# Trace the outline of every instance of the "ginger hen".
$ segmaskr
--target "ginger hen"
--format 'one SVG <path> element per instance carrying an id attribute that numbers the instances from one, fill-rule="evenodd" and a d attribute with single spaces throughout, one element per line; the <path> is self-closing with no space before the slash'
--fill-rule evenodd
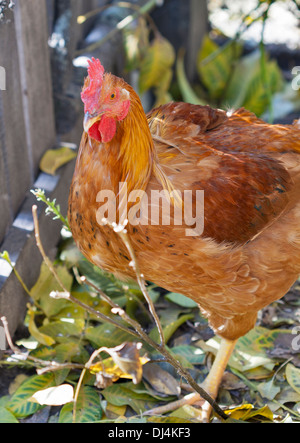
<path id="1" fill-rule="evenodd" d="M 75 242 L 86 258 L 99 267 L 125 279 L 135 277 L 126 249 L 118 235 L 102 221 L 103 215 L 113 217 L 111 221 L 129 220 L 127 228 L 141 271 L 146 279 L 168 290 L 184 294 L 198 303 L 201 311 L 217 335 L 222 338 L 220 349 L 203 387 L 215 398 L 226 366 L 237 339 L 248 332 L 255 324 L 258 311 L 273 301 L 283 297 L 300 274 L 300 125 L 298 121 L 291 125 L 269 125 L 243 108 L 228 114 L 222 110 L 182 103 L 170 103 L 156 108 L 146 116 L 137 93 L 124 80 L 105 72 L 99 60 L 93 59 L 89 61 L 88 74 L 81 96 L 85 106 L 84 129 L 70 192 L 68 217 Z M 190 394 L 184 401 L 193 403 L 200 399 L 199 394 Z M 205 418 L 210 415 L 210 406 L 204 404 Z M 170 213 L 161 213 L 168 205 Z"/>

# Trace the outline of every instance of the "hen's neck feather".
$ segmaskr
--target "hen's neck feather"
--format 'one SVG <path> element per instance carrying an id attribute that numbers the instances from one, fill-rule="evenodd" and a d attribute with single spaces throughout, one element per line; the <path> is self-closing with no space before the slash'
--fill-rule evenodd
<path id="1" fill-rule="evenodd" d="M 121 171 L 120 181 L 127 182 L 128 190 L 139 189 L 145 190 L 149 180 L 152 171 L 154 159 L 154 147 L 152 138 L 145 113 L 139 98 L 133 89 L 128 84 L 125 89 L 129 90 L 131 104 L 127 117 L 120 123 L 115 137 L 111 143 L 117 147 L 118 153 L 118 161 L 120 165 L 120 173 Z"/>
<path id="2" fill-rule="evenodd" d="M 91 156 L 96 160 L 100 160 L 106 173 L 102 178 L 102 185 L 113 189 L 117 195 L 120 183 L 126 182 L 128 194 L 133 190 L 146 190 L 151 174 L 155 176 L 164 189 L 170 191 L 174 190 L 172 184 L 164 172 L 160 164 L 155 151 L 154 142 L 148 124 L 147 118 L 139 98 L 131 86 L 122 81 L 121 87 L 126 88 L 130 95 L 130 109 L 125 119 L 117 124 L 117 130 L 115 136 L 110 143 L 103 144 L 100 148 L 97 142 L 84 133 L 77 161 L 76 169 L 79 168 L 83 171 L 87 180 L 92 180 L 93 167 L 91 167 Z"/>

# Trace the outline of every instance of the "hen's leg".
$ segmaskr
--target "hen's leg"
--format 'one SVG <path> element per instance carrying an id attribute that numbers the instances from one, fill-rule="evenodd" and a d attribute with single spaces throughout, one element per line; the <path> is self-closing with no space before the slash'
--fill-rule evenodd
<path id="1" fill-rule="evenodd" d="M 210 394 L 213 399 L 216 399 L 221 381 L 229 359 L 234 349 L 236 342 L 224 339 L 221 339 L 220 347 L 217 354 L 210 371 L 207 377 L 202 384 L 203 389 Z M 197 393 L 193 393 L 187 395 L 178 401 L 172 402 L 167 405 L 153 409 L 146 413 L 152 415 L 157 414 L 161 414 L 172 411 L 186 405 L 194 404 L 202 400 L 201 396 Z M 201 416 L 201 421 L 208 421 L 211 413 L 212 407 L 206 400 L 202 405 Z"/>
<path id="2" fill-rule="evenodd" d="M 237 340 L 233 341 L 224 339 L 221 339 L 220 347 L 218 351 L 210 371 L 202 386 L 211 396 L 212 398 L 216 399 L 223 375 L 227 365 L 230 357 L 234 349 Z M 206 401 L 202 407 L 203 418 L 206 422 L 209 419 L 212 409 L 211 405 Z"/>

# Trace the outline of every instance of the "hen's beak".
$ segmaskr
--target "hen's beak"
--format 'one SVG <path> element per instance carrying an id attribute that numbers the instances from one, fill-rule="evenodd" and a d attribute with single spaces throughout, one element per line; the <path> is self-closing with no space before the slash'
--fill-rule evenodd
<path id="1" fill-rule="evenodd" d="M 102 113 L 92 116 L 94 115 L 89 114 L 89 112 L 86 112 L 84 116 L 84 121 L 83 123 L 84 131 L 88 133 L 89 129 L 98 121 L 100 120 L 103 114 Z"/>

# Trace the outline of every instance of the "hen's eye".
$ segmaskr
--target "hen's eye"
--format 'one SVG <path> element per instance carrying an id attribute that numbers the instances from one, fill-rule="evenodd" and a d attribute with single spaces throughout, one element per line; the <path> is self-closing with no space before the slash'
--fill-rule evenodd
<path id="1" fill-rule="evenodd" d="M 112 99 L 116 98 L 115 97 L 115 93 L 112 93 L 110 97 Z"/>

